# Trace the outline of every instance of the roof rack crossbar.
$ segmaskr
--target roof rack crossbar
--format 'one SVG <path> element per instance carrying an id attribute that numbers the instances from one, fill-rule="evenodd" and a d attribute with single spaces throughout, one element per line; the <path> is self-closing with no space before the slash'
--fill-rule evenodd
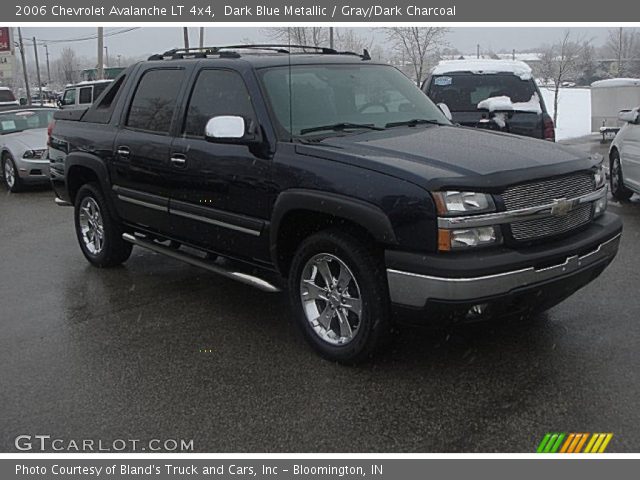
<path id="1" fill-rule="evenodd" d="M 174 59 L 182 59 L 186 57 L 197 58 L 203 58 L 209 55 L 219 55 L 230 50 L 239 50 L 243 49 L 254 50 L 267 50 L 283 54 L 291 54 L 291 50 L 295 49 L 304 51 L 301 53 L 310 53 L 340 55 L 352 55 L 360 57 L 363 60 L 370 60 L 371 58 L 366 50 L 361 54 L 346 51 L 342 52 L 332 48 L 316 46 L 290 44 L 246 44 L 244 45 L 231 45 L 200 47 L 182 48 L 171 49 L 161 54 L 155 54 L 149 57 L 149 60 L 162 60 L 167 58 Z"/>

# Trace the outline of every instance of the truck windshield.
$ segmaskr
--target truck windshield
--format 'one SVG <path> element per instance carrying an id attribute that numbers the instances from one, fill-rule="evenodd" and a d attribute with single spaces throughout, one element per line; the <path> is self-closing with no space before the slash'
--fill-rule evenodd
<path id="1" fill-rule="evenodd" d="M 293 65 L 290 71 L 288 66 L 264 69 L 259 74 L 281 134 L 302 137 L 309 135 L 326 135 L 334 132 L 381 129 L 404 124 L 414 126 L 421 123 L 451 124 L 444 115 L 413 82 L 395 68 L 382 65 Z"/>
<path id="2" fill-rule="evenodd" d="M 524 80 L 513 74 L 459 74 L 433 76 L 428 91 L 429 96 L 435 103 L 445 103 L 451 112 L 473 112 L 478 111 L 478 104 L 484 100 L 497 97 L 507 97 L 515 104 L 531 102 L 536 94 L 534 82 L 530 79 Z"/>

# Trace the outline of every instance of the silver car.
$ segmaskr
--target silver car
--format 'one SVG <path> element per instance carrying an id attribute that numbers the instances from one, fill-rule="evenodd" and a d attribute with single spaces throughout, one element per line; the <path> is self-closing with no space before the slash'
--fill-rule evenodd
<path id="1" fill-rule="evenodd" d="M 620 112 L 619 120 L 625 123 L 616 136 L 610 149 L 610 178 L 612 195 L 619 200 L 628 200 L 635 193 L 640 194 L 640 107 Z"/>
<path id="2" fill-rule="evenodd" d="M 47 128 L 56 109 L 52 108 L 24 107 L 0 111 L 0 145 L 2 176 L 7 189 L 12 192 L 19 192 L 24 185 L 40 183 L 45 184 L 49 182 L 49 161 L 46 154 L 47 142 Z"/>

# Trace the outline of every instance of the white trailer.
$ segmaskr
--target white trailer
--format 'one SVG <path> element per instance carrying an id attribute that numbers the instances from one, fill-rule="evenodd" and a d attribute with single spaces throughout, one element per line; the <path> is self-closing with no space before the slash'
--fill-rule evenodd
<path id="1" fill-rule="evenodd" d="M 640 105 L 640 79 L 630 78 L 615 78 L 605 80 L 597 81 L 591 84 L 591 128 L 592 132 L 599 132 L 603 135 L 603 143 L 608 136 L 613 136 L 619 129 L 621 125 L 618 119 L 618 115 L 621 110 L 631 109 Z"/>

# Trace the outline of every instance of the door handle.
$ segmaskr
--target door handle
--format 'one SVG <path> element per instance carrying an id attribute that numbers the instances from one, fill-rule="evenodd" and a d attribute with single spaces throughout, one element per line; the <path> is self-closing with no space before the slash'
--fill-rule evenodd
<path id="1" fill-rule="evenodd" d="M 174 154 L 171 158 L 170 160 L 173 165 L 177 167 L 184 167 L 187 161 L 186 156 L 185 156 L 181 154 Z"/>
<path id="2" fill-rule="evenodd" d="M 126 158 L 130 156 L 130 151 L 129 147 L 123 146 L 118 146 L 116 152 L 119 156 L 124 157 Z"/>

